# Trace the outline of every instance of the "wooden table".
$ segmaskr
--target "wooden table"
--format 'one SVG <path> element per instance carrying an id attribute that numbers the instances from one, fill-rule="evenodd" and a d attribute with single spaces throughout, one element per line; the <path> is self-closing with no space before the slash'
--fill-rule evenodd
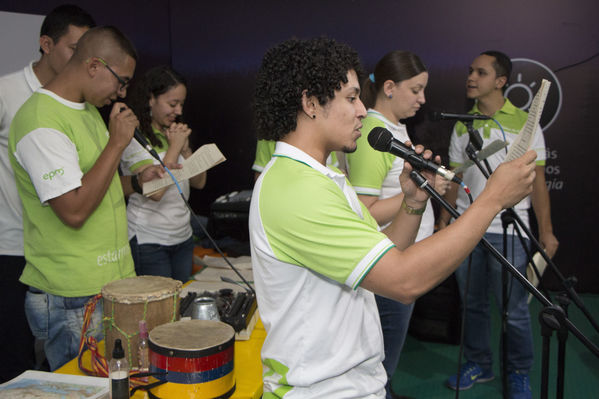
<path id="1" fill-rule="evenodd" d="M 231 398 L 236 399 L 259 399 L 262 395 L 263 390 L 262 377 L 262 366 L 260 357 L 260 353 L 263 342 L 266 336 L 266 332 L 259 318 L 248 341 L 235 341 L 234 368 L 236 383 L 236 389 Z M 75 375 L 84 375 L 78 368 L 77 359 L 73 359 L 54 372 Z M 83 357 L 83 363 L 86 368 L 90 368 L 90 354 L 88 350 Z M 137 390 L 132 398 L 141 399 L 147 397 L 147 392 Z M 104 340 L 98 344 L 100 353 L 104 353 Z"/>

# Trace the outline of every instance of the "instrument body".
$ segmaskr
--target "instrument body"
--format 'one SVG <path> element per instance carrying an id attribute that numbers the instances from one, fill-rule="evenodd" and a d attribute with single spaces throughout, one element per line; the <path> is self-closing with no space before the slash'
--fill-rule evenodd
<path id="1" fill-rule="evenodd" d="M 149 334 L 150 364 L 150 373 L 165 373 L 155 377 L 159 380 L 168 382 L 151 390 L 153 394 L 161 398 L 229 398 L 235 390 L 234 360 L 235 330 L 228 324 L 214 320 L 185 320 L 162 325 L 153 329 Z"/>
<path id="2" fill-rule="evenodd" d="M 169 278 L 157 276 L 139 276 L 115 281 L 105 285 L 102 289 L 104 316 L 105 356 L 108 361 L 111 357 L 110 349 L 114 346 L 115 339 L 121 339 L 128 360 L 134 369 L 138 364 L 139 320 L 145 320 L 148 330 L 166 323 L 171 323 L 179 320 L 179 301 L 182 285 L 180 281 Z"/>

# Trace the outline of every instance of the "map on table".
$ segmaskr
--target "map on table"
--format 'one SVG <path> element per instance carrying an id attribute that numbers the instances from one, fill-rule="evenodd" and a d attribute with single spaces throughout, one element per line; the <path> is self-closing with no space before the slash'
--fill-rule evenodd
<path id="1" fill-rule="evenodd" d="M 109 387 L 107 378 L 80 376 L 28 370 L 9 381 L 0 385 L 0 399 L 10 398 L 31 399 L 29 398 L 60 399 L 99 399 L 104 397 L 108 398 Z"/>

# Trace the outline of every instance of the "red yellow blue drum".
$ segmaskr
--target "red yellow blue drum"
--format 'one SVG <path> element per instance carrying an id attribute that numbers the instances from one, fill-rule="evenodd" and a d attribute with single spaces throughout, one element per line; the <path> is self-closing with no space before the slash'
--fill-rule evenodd
<path id="1" fill-rule="evenodd" d="M 229 398 L 235 390 L 234 357 L 235 331 L 231 326 L 222 322 L 213 320 L 185 320 L 156 327 L 149 333 L 150 365 L 150 372 L 166 373 L 155 377 L 160 380 L 168 382 L 151 390 L 152 393 L 161 398 Z"/>

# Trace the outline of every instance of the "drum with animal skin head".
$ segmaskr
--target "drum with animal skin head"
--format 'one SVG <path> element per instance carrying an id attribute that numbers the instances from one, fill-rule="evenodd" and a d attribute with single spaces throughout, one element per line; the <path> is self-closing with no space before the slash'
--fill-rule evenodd
<path id="1" fill-rule="evenodd" d="M 197 398 L 201 399 L 216 398 L 228 398 L 235 392 L 234 357 L 235 331 L 229 324 L 214 320 L 185 320 L 158 326 L 149 333 L 150 365 L 150 372 L 157 373 L 156 378 L 167 383 L 154 388 L 150 391 L 156 396 L 162 398 Z"/>
<path id="2" fill-rule="evenodd" d="M 182 285 L 180 281 L 169 278 L 157 276 L 139 276 L 115 281 L 105 285 L 102 289 L 104 316 L 105 356 L 108 361 L 111 357 L 111 351 L 117 338 L 121 339 L 129 363 L 133 369 L 138 365 L 139 320 L 145 320 L 148 330 L 166 323 L 171 323 L 179 320 L 179 299 Z"/>

